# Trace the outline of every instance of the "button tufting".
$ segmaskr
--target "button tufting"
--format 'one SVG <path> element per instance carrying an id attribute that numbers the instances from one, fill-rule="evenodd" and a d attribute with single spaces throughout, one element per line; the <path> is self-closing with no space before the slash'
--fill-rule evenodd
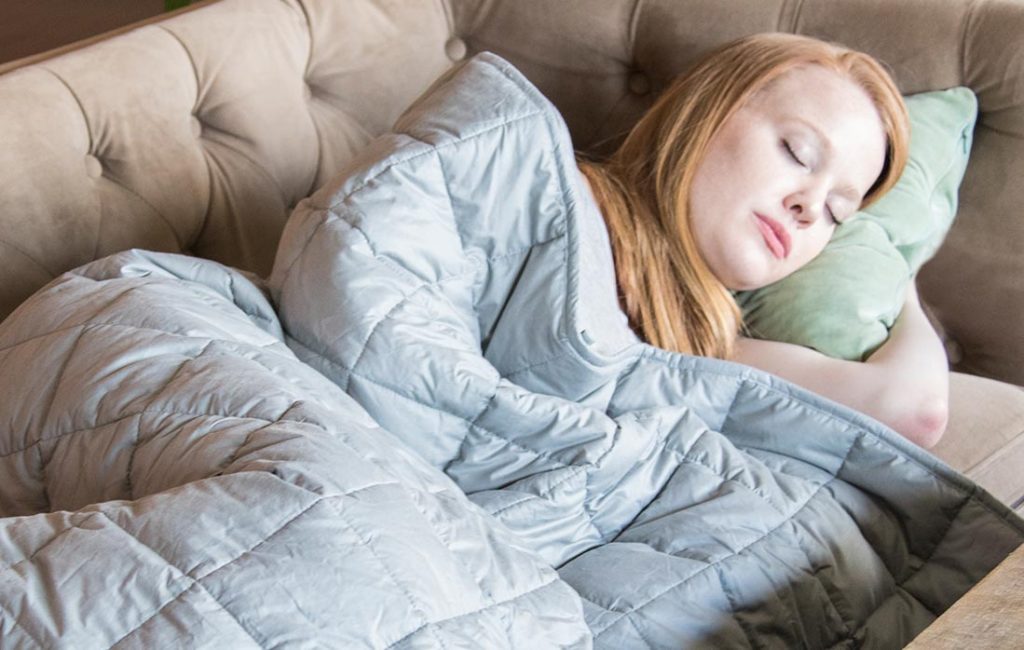
<path id="1" fill-rule="evenodd" d="M 203 128 L 202 129 L 202 124 L 196 115 L 192 115 L 190 121 L 190 126 L 193 136 L 197 138 L 201 137 Z"/>
<path id="2" fill-rule="evenodd" d="M 85 157 L 85 171 L 88 176 L 95 179 L 101 177 L 103 173 L 103 166 L 99 159 L 89 153 Z"/>
<path id="3" fill-rule="evenodd" d="M 651 84 L 647 75 L 641 72 L 634 72 L 629 75 L 628 82 L 629 90 L 636 95 L 647 95 L 651 90 Z"/>
<path id="4" fill-rule="evenodd" d="M 467 53 L 467 45 L 461 38 L 453 37 L 447 41 L 444 47 L 446 55 L 453 61 L 459 61 L 466 57 Z"/>
<path id="5" fill-rule="evenodd" d="M 313 88 L 308 82 L 303 85 L 303 93 L 304 97 L 307 102 L 311 100 L 313 96 Z"/>

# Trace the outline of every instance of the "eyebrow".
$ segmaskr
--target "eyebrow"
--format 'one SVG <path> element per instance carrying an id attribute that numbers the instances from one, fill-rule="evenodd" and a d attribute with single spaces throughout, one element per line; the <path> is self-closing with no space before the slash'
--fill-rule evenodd
<path id="1" fill-rule="evenodd" d="M 791 120 L 807 128 L 819 141 L 830 156 L 835 156 L 835 148 L 833 143 L 821 129 L 816 125 L 802 117 L 798 116 L 790 116 Z M 861 194 L 854 186 L 847 184 L 835 188 L 836 193 L 840 194 L 845 198 L 850 201 L 858 204 L 862 203 L 866 194 Z"/>

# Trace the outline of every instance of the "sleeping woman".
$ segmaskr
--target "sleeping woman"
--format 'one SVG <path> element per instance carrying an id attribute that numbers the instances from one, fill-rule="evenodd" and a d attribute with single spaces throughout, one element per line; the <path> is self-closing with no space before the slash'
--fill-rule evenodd
<path id="1" fill-rule="evenodd" d="M 835 403 L 841 401 L 881 420 L 922 446 L 932 443 L 942 430 L 947 378 L 942 351 L 912 292 L 889 341 L 864 363 L 840 362 L 794 346 L 745 339 L 732 291 L 767 285 L 805 264 L 822 250 L 840 224 L 891 187 L 907 161 L 908 119 L 893 82 L 872 59 L 816 40 L 770 34 L 746 39 L 714 54 L 665 93 L 606 162 L 580 162 L 561 114 L 522 73 L 496 54 L 480 53 L 436 83 L 342 175 L 296 207 L 285 229 L 269 284 L 292 350 L 352 396 L 380 426 L 454 481 L 480 508 L 512 530 L 584 598 L 582 607 L 598 647 L 745 647 L 754 642 L 770 647 L 900 647 L 956 596 L 948 567 L 965 568 L 964 549 L 976 531 L 958 512 L 982 512 L 967 482 L 888 428 Z M 719 359 L 752 363 L 835 399 L 829 400 L 761 371 Z"/>
<path id="2" fill-rule="evenodd" d="M 864 362 L 835 359 L 798 345 L 742 337 L 741 314 L 730 292 L 759 288 L 779 280 L 811 261 L 825 246 L 838 226 L 886 192 L 897 180 L 907 160 L 908 118 L 901 96 L 886 71 L 870 56 L 809 38 L 780 34 L 763 34 L 740 40 L 714 53 L 668 88 L 608 161 L 579 163 L 605 219 L 613 249 L 620 302 L 635 333 L 649 343 L 673 351 L 731 359 L 766 370 L 878 419 L 923 448 L 936 444 L 947 423 L 948 371 L 943 345 L 924 315 L 912 282 L 901 314 L 886 343 Z"/>

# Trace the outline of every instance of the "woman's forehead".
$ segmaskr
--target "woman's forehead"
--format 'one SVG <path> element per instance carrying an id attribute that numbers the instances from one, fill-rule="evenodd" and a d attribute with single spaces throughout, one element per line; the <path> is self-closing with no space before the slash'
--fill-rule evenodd
<path id="1" fill-rule="evenodd" d="M 804 107 L 809 110 L 820 109 L 826 112 L 845 113 L 845 107 L 862 110 L 869 113 L 877 114 L 878 110 L 865 90 L 848 76 L 833 70 L 814 64 L 808 64 L 787 71 L 771 80 L 756 92 L 749 101 L 749 105 L 763 107 L 792 110 Z"/>
<path id="2" fill-rule="evenodd" d="M 806 124 L 816 132 L 824 135 L 824 139 L 848 165 L 852 185 L 868 187 L 873 183 L 884 164 L 887 142 L 887 136 L 878 108 L 865 90 L 851 78 L 841 73 L 820 65 L 808 65 L 794 68 L 781 74 L 753 95 L 745 108 L 773 121 Z M 863 163 L 855 166 L 854 161 Z"/>

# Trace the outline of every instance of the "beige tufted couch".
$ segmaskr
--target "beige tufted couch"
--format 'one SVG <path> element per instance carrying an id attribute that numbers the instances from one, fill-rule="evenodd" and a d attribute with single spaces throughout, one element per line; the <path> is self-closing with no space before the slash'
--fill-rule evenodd
<path id="1" fill-rule="evenodd" d="M 945 330 L 954 367 L 950 427 L 936 453 L 1018 509 L 1024 494 L 1024 349 L 1024 0 L 503 0 L 225 0 L 211 2 L 77 46 L 0 67 L 0 318 L 58 273 L 130 246 L 189 253 L 265 274 L 270 268 L 281 228 L 292 207 L 343 167 L 370 139 L 388 128 L 404 107 L 454 62 L 479 50 L 493 50 L 519 66 L 563 111 L 579 148 L 608 151 L 672 76 L 719 42 L 757 31 L 790 31 L 840 41 L 885 60 L 906 93 L 966 84 L 979 95 L 981 113 L 957 222 L 941 252 L 921 273 L 921 292 Z"/>

